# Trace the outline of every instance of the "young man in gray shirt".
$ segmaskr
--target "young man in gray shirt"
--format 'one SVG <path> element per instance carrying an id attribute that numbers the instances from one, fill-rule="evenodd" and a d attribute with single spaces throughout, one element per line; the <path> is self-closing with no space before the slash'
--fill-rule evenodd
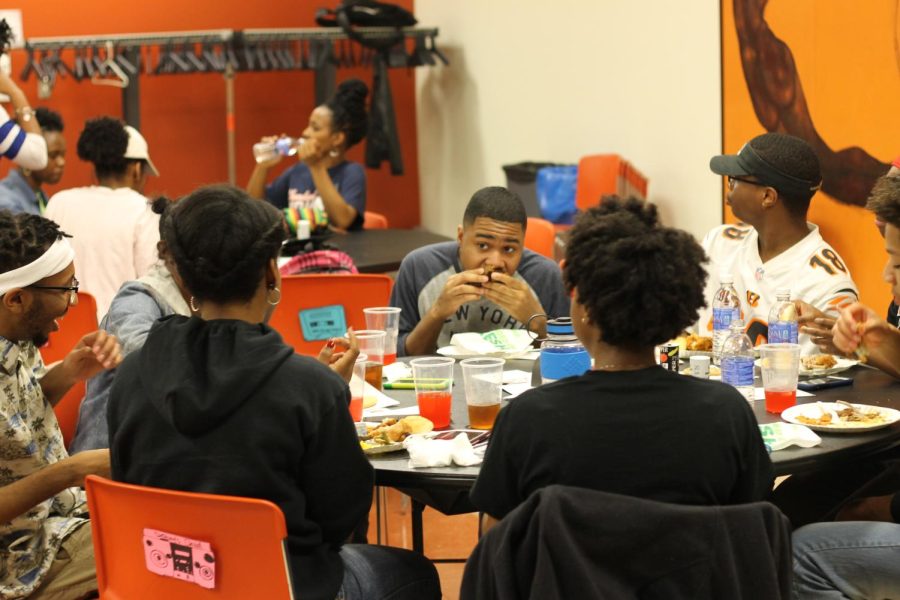
<path id="1" fill-rule="evenodd" d="M 569 303 L 561 278 L 561 269 L 552 261 L 523 247 L 528 218 L 520 199 L 503 187 L 486 187 L 476 192 L 467 205 L 462 225 L 458 227 L 457 241 L 434 244 L 418 249 L 406 256 L 401 265 L 391 297 L 391 305 L 402 308 L 399 327 L 398 355 L 429 355 L 449 343 L 453 333 L 484 332 L 496 329 L 522 329 L 533 314 L 545 314 L 552 318 L 569 315 Z M 534 319 L 532 329 L 545 336 L 545 319 Z"/>

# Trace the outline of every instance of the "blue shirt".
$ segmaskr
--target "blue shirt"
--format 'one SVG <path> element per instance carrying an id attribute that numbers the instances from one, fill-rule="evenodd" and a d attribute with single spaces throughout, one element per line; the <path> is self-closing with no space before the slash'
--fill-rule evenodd
<path id="1" fill-rule="evenodd" d="M 361 230 L 363 225 L 366 202 L 366 177 L 362 164 L 346 161 L 327 170 L 328 175 L 345 201 L 357 211 L 356 217 L 347 230 Z M 289 196 L 294 194 L 299 195 L 312 195 L 316 190 L 309 167 L 303 163 L 299 163 L 283 172 L 275 181 L 266 187 L 266 199 L 277 208 L 283 209 L 289 207 Z"/>
<path id="2" fill-rule="evenodd" d="M 15 213 L 29 213 L 37 215 L 42 214 L 42 207 L 37 198 L 38 193 L 43 199 L 44 205 L 46 205 L 46 198 L 42 191 L 34 192 L 17 168 L 10 171 L 6 178 L 0 181 L 0 209 L 5 209 Z"/>

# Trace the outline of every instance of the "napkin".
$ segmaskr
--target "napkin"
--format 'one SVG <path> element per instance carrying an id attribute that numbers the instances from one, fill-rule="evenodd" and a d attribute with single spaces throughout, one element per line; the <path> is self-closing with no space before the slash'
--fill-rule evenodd
<path id="1" fill-rule="evenodd" d="M 472 353 L 487 355 L 502 353 L 513 353 L 524 352 L 532 346 L 533 339 L 526 330 L 499 329 L 484 333 L 474 333 L 470 332 L 454 334 L 451 338 L 451 345 Z"/>
<path id="2" fill-rule="evenodd" d="M 468 437 L 465 433 L 461 433 L 451 440 L 434 440 L 421 435 L 413 435 L 406 438 L 403 443 L 409 454 L 408 467 L 413 468 L 440 467 L 448 466 L 452 463 L 461 466 L 470 466 L 482 463 L 482 459 L 475 454 Z"/>
<path id="3" fill-rule="evenodd" d="M 407 379 L 413 377 L 412 369 L 407 363 L 401 362 L 396 362 L 384 366 L 382 371 L 383 373 L 383 377 L 390 381 L 394 381 L 400 379 Z"/>
<path id="4" fill-rule="evenodd" d="M 821 438 L 814 432 L 806 426 L 781 422 L 765 424 L 759 425 L 760 432 L 766 445 L 770 452 L 777 451 L 795 445 L 805 448 L 816 446 L 821 444 Z"/>

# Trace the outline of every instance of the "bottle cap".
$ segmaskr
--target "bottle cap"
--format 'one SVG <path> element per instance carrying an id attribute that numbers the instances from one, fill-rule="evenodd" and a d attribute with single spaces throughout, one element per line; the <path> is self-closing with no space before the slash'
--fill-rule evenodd
<path id="1" fill-rule="evenodd" d="M 783 296 L 788 296 L 786 297 L 790 298 L 791 292 L 790 288 L 778 288 L 776 291 L 776 297 L 779 298 Z"/>
<path id="2" fill-rule="evenodd" d="M 719 280 L 721 285 L 729 284 L 733 284 L 734 280 L 733 273 L 726 271 L 722 271 L 719 275 Z"/>

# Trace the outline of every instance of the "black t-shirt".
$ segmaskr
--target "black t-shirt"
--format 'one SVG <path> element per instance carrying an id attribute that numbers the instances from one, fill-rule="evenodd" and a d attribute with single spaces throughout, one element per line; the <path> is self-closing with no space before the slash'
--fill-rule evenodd
<path id="1" fill-rule="evenodd" d="M 477 509 L 501 519 L 537 489 L 554 483 L 675 503 L 697 505 L 736 504 L 764 499 L 772 488 L 773 470 L 754 416 L 746 400 L 730 385 L 671 373 L 657 366 L 637 371 L 615 372 L 595 371 L 530 390 L 514 400 L 499 413 L 480 474 L 470 495 Z"/>

